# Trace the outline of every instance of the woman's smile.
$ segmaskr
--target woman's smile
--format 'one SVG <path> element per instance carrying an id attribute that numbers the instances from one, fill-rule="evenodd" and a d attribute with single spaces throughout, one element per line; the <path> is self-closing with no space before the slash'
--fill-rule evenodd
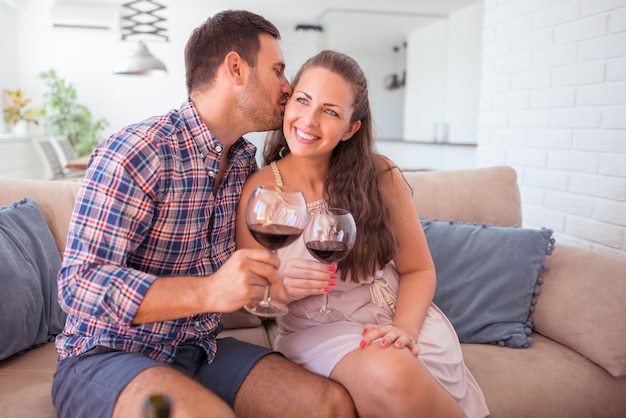
<path id="1" fill-rule="evenodd" d="M 320 138 L 320 137 L 310 134 L 307 133 L 296 127 L 294 127 L 295 135 L 299 140 L 302 140 L 306 142 L 310 142 L 315 141 L 315 140 Z"/>

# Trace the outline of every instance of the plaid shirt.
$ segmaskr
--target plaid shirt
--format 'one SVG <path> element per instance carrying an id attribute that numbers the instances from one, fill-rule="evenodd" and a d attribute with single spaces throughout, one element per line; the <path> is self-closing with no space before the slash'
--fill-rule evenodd
<path id="1" fill-rule="evenodd" d="M 234 232 L 236 208 L 245 179 L 257 169 L 254 146 L 241 137 L 231 148 L 228 165 L 217 194 L 213 193 L 223 147 L 201 121 L 191 101 L 187 100 L 179 109 L 125 128 L 102 143 L 93 153 L 72 214 L 62 268 L 59 273 L 59 292 L 63 309 L 69 313 L 64 330 L 57 338 L 56 345 L 59 360 L 79 355 L 98 345 L 125 351 L 141 352 L 159 361 L 172 362 L 181 344 L 202 346 L 211 363 L 216 351 L 215 337 L 218 331 L 221 313 L 207 313 L 169 321 L 133 325 L 132 321 L 149 287 L 158 276 L 175 275 L 207 276 L 214 272 L 231 256 L 235 249 Z"/>

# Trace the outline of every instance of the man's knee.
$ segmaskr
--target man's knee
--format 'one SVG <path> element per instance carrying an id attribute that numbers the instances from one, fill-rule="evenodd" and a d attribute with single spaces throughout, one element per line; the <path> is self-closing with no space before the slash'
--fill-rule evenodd
<path id="1" fill-rule="evenodd" d="M 115 405 L 113 417 L 141 416 L 145 401 L 151 395 L 158 393 L 166 393 L 171 400 L 175 414 L 188 417 L 205 416 L 205 411 L 210 410 L 214 417 L 227 417 L 231 418 L 235 416 L 231 408 L 215 394 L 194 380 L 180 372 L 170 367 L 152 367 L 137 375 L 122 391 Z M 197 405 L 204 405 L 203 409 L 198 410 Z"/>
<path id="2" fill-rule="evenodd" d="M 341 417 L 356 417 L 355 407 L 352 399 L 350 395 L 343 385 L 331 380 L 329 380 L 327 399 L 326 405 L 330 408 L 328 415 L 324 414 L 324 416 Z"/>

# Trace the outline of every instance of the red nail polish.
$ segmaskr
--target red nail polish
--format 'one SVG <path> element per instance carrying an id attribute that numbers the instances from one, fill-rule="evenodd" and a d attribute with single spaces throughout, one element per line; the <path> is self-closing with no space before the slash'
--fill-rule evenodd
<path id="1" fill-rule="evenodd" d="M 368 329 L 366 328 L 364 328 L 362 334 L 364 336 L 368 333 Z"/>
<path id="2" fill-rule="evenodd" d="M 360 348 L 364 348 L 366 346 L 366 342 L 364 340 L 360 340 L 362 341 L 359 344 Z"/>
<path id="3" fill-rule="evenodd" d="M 380 344 L 381 344 L 382 347 L 387 347 L 389 343 L 388 341 L 383 339 Z"/>
<path id="4" fill-rule="evenodd" d="M 331 279 L 337 279 L 338 276 L 336 275 L 338 274 L 332 273 L 330 276 Z"/>
<path id="5" fill-rule="evenodd" d="M 337 271 L 337 267 L 334 265 L 329 265 L 328 267 L 328 271 L 332 272 L 336 272 Z"/>
<path id="6" fill-rule="evenodd" d="M 329 286 L 335 286 L 336 284 L 336 282 L 334 281 L 329 281 Z"/>
<path id="7" fill-rule="evenodd" d="M 330 288 L 325 288 L 322 290 L 326 293 L 329 293 L 330 292 Z"/>

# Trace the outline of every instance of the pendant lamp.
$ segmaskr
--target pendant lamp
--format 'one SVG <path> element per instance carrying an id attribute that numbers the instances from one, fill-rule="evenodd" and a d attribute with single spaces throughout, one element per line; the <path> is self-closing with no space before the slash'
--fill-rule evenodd
<path id="1" fill-rule="evenodd" d="M 142 42 L 138 42 L 129 52 L 127 56 L 121 58 L 115 65 L 113 70 L 114 74 L 127 75 L 159 75 L 166 74 L 167 70 L 164 64 L 150 53 L 146 45 Z"/>
<path id="2" fill-rule="evenodd" d="M 165 64 L 150 53 L 145 43 L 152 40 L 168 41 L 168 37 L 164 34 L 165 29 L 159 25 L 166 20 L 154 13 L 166 7 L 152 0 L 135 0 L 121 5 L 127 12 L 123 15 L 121 27 L 122 35 L 121 39 L 125 41 L 135 41 L 128 54 L 120 59 L 113 68 L 113 73 L 123 75 L 159 75 L 168 73 Z"/>

